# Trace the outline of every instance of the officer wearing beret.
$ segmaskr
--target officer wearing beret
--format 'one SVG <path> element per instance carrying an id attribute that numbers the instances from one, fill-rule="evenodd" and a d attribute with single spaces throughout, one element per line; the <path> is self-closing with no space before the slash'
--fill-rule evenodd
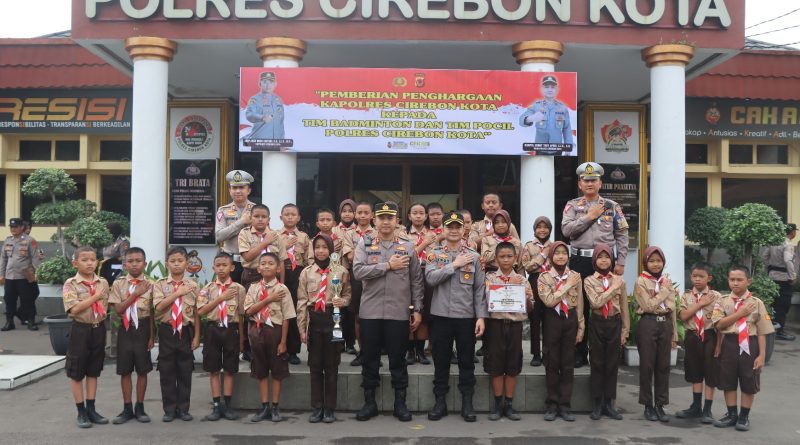
<path id="1" fill-rule="evenodd" d="M 541 92 L 544 98 L 533 103 L 519 118 L 520 125 L 525 126 L 535 125 L 536 129 L 535 143 L 552 143 L 573 144 L 573 139 L 568 106 L 556 99 L 558 92 L 558 79 L 552 75 L 545 75 L 541 83 Z"/>
<path id="2" fill-rule="evenodd" d="M 602 186 L 601 178 L 604 173 L 603 167 L 595 162 L 585 162 L 577 168 L 576 173 L 579 177 L 578 185 L 584 196 L 569 201 L 564 208 L 561 228 L 565 238 L 569 239 L 570 262 L 569 268 L 580 273 L 583 279 L 593 273 L 592 258 L 594 246 L 601 243 L 613 246 L 615 267 L 613 272 L 620 276 L 624 274 L 625 261 L 628 250 L 628 224 L 619 204 L 611 200 L 601 197 L 599 193 Z M 587 364 L 588 344 L 585 337 L 576 349 L 576 368 Z M 584 305 L 584 318 L 588 321 L 590 304 Z"/>
<path id="3" fill-rule="evenodd" d="M 769 277 L 779 285 L 779 297 L 774 301 L 773 306 L 775 313 L 775 322 L 780 325 L 776 333 L 776 339 L 788 341 L 792 341 L 796 338 L 784 329 L 787 314 L 791 306 L 792 288 L 797 280 L 797 274 L 794 251 L 791 241 L 797 236 L 797 225 L 789 222 L 786 226 L 786 238 L 781 245 L 767 247 L 762 253 L 762 259 L 767 267 Z"/>
<path id="4" fill-rule="evenodd" d="M 251 218 L 250 211 L 255 204 L 247 199 L 252 190 L 250 185 L 254 180 L 253 175 L 241 170 L 232 170 L 226 176 L 226 180 L 229 184 L 229 192 L 233 201 L 227 205 L 221 206 L 216 214 L 215 234 L 217 243 L 222 245 L 222 251 L 233 255 L 235 270 L 230 276 L 235 282 L 240 283 L 243 269 L 239 252 L 238 239 L 239 232 L 245 227 L 249 226 Z"/>
<path id="5" fill-rule="evenodd" d="M 262 72 L 259 79 L 259 84 L 260 92 L 249 99 L 246 111 L 246 119 L 250 122 L 254 124 L 251 132 L 245 139 L 284 139 L 284 105 L 280 97 L 273 93 L 277 85 L 276 77 L 273 72 Z"/>
<path id="6" fill-rule="evenodd" d="M 395 390 L 394 416 L 403 421 L 410 421 L 412 417 L 406 406 L 406 391 L 408 384 L 408 374 L 405 356 L 410 330 L 414 331 L 420 324 L 423 301 L 423 276 L 419 260 L 414 250 L 414 245 L 404 233 L 396 233 L 398 206 L 392 202 L 383 202 L 375 205 L 374 214 L 378 235 L 366 235 L 359 241 L 355 251 L 352 270 L 354 278 L 362 282 L 363 288 L 359 311 L 362 346 L 362 386 L 364 390 L 365 404 L 357 414 L 357 420 L 368 420 L 379 413 L 375 398 L 375 392 L 380 382 L 379 370 L 381 349 L 385 348 L 388 355 L 392 386 Z"/>
<path id="7" fill-rule="evenodd" d="M 35 291 L 33 284 L 36 280 L 35 276 L 34 257 L 38 251 L 38 244 L 34 238 L 24 233 L 24 221 L 20 218 L 11 218 L 9 224 L 11 235 L 5 239 L 0 257 L 0 284 L 4 284 L 4 292 L 6 323 L 0 331 L 7 331 L 15 329 L 14 316 L 28 322 L 28 330 L 38 330 L 35 321 L 35 309 L 34 305 Z"/>

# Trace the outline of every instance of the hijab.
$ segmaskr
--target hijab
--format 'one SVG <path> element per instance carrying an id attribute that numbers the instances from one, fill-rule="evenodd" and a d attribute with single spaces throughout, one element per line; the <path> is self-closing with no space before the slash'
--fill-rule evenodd
<path id="1" fill-rule="evenodd" d="M 660 247 L 654 246 L 649 246 L 644 250 L 642 258 L 643 265 L 643 269 L 651 275 L 657 279 L 661 277 L 663 270 L 657 274 L 652 272 L 647 268 L 647 264 L 650 258 L 654 254 L 658 254 L 666 266 L 666 261 L 665 256 L 663 252 Z"/>
<path id="2" fill-rule="evenodd" d="M 329 236 L 323 233 L 319 233 L 313 238 L 311 246 L 313 251 L 313 249 L 319 239 L 323 240 L 327 246 L 329 251 L 329 256 L 323 261 L 317 259 L 315 254 L 314 257 L 314 262 L 323 270 L 328 268 L 330 264 L 330 255 L 334 253 L 334 246 L 333 239 Z"/>
<path id="3" fill-rule="evenodd" d="M 550 265 L 560 276 L 564 274 L 564 272 L 568 266 L 568 263 L 562 266 L 554 264 L 553 258 L 558 247 L 564 247 L 569 253 L 569 247 L 565 242 L 561 241 L 555 241 L 551 246 L 550 251 L 548 255 L 548 260 Z"/>
<path id="4" fill-rule="evenodd" d="M 592 265 L 595 271 L 603 275 L 608 275 L 611 271 L 611 267 L 604 269 L 600 269 L 597 265 L 597 259 L 601 253 L 606 253 L 613 261 L 613 256 L 611 247 L 604 243 L 600 243 L 595 245 L 592 257 Z"/>

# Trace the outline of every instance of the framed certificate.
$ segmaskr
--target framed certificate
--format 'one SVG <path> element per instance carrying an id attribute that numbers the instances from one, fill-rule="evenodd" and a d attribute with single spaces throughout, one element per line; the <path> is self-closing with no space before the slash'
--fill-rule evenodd
<path id="1" fill-rule="evenodd" d="M 522 313 L 526 313 L 526 301 L 525 286 L 521 284 L 489 284 L 488 305 L 489 312 L 499 312 Z"/>

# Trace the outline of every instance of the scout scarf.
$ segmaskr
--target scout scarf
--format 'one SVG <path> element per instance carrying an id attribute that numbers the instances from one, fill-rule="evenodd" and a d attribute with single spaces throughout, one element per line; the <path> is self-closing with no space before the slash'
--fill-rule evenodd
<path id="1" fill-rule="evenodd" d="M 424 227 L 421 231 L 416 232 L 418 236 L 417 241 L 415 247 L 419 247 L 423 242 L 427 231 Z M 421 262 L 424 261 L 427 256 L 425 251 L 424 249 L 418 254 L 418 258 L 419 258 Z M 412 227 L 412 228 L 416 230 L 416 229 Z"/>
<path id="2" fill-rule="evenodd" d="M 740 355 L 743 353 L 750 355 L 749 335 L 747 319 L 750 315 L 739 318 L 737 321 L 739 351 Z M 734 310 L 736 311 L 752 297 L 752 293 L 749 292 L 744 298 L 733 297 L 735 303 Z"/>
<path id="3" fill-rule="evenodd" d="M 541 264 L 539 273 L 546 273 L 549 269 L 549 261 L 545 256 L 545 261 Z M 538 240 L 537 240 L 533 242 L 539 249 L 540 254 L 544 251 L 545 247 L 546 247 L 544 243 L 543 243 Z"/>
<path id="4" fill-rule="evenodd" d="M 171 309 L 171 316 L 170 323 L 173 329 L 173 335 L 177 332 L 179 336 L 182 336 L 183 318 L 183 297 L 179 295 L 173 302 Z M 183 285 L 183 281 L 177 282 L 173 281 L 174 291 L 177 292 L 179 288 Z"/>
<path id="5" fill-rule="evenodd" d="M 327 279 L 330 272 L 330 268 L 324 268 L 326 269 L 319 268 L 318 272 L 321 276 L 321 280 L 318 293 L 318 297 L 314 307 L 314 310 L 318 312 L 325 312 L 326 301 Z"/>
<path id="6" fill-rule="evenodd" d="M 602 279 L 603 291 L 605 294 L 610 288 L 611 280 L 614 276 L 610 273 L 603 275 L 598 273 Z M 613 306 L 612 298 L 610 299 L 603 305 L 602 310 L 604 318 L 607 319 L 610 312 Z"/>
<path id="7" fill-rule="evenodd" d="M 98 301 L 93 302 L 91 306 L 92 312 L 95 319 L 105 316 L 105 311 L 100 300 L 96 300 Z M 89 288 L 90 298 L 94 296 L 96 291 L 94 282 L 84 281 L 80 283 Z"/>
<path id="8" fill-rule="evenodd" d="M 485 231 L 492 231 L 493 229 L 493 223 L 491 219 L 487 217 L 485 217 L 484 220 Z"/>
<path id="9" fill-rule="evenodd" d="M 653 292 L 652 297 L 654 297 L 660 292 L 661 288 L 664 285 L 665 279 L 664 275 L 657 278 L 652 275 L 648 272 L 645 271 L 640 274 L 640 277 L 644 278 L 653 282 L 655 286 Z M 659 306 L 663 310 L 668 310 L 665 302 L 663 300 Z"/>
<path id="10" fill-rule="evenodd" d="M 132 304 L 127 307 L 124 315 L 122 319 L 123 324 L 126 331 L 128 330 L 132 320 L 135 329 L 138 329 L 139 325 L 137 305 L 138 304 L 139 296 L 136 296 Z M 132 279 L 128 281 L 131 283 L 128 287 L 128 294 L 127 292 L 128 299 L 135 292 L 136 286 L 142 281 L 138 279 Z"/>
<path id="11" fill-rule="evenodd" d="M 599 242 L 594 249 L 592 257 L 592 266 L 602 280 L 603 290 L 604 293 L 610 289 L 611 281 L 613 276 L 610 268 L 606 269 L 600 269 L 597 264 L 597 261 L 601 253 L 608 254 L 609 258 L 613 258 L 611 248 L 607 245 Z M 612 299 L 610 299 L 603 305 L 602 309 L 604 318 L 607 319 L 610 312 L 613 306 Z"/>
<path id="12" fill-rule="evenodd" d="M 694 314 L 694 318 L 696 325 L 698 333 L 702 342 L 704 339 L 704 329 L 705 331 L 704 322 L 704 316 L 705 312 L 703 308 L 701 308 Z M 705 292 L 698 293 L 692 288 L 692 293 L 698 302 Z"/>
<path id="13" fill-rule="evenodd" d="M 223 300 L 217 305 L 218 315 L 218 321 L 222 323 L 226 329 L 228 327 L 227 304 L 227 300 Z M 229 279 L 229 281 L 223 284 L 218 281 L 215 283 L 219 288 L 218 292 L 218 296 L 222 296 L 232 283 Z"/>
<path id="14" fill-rule="evenodd" d="M 264 232 L 255 232 L 256 236 L 258 236 L 260 241 L 260 242 L 264 242 L 267 233 L 266 231 Z M 261 253 L 262 254 L 270 252 L 270 246 L 265 246 L 267 247 L 263 249 Z"/>
<path id="15" fill-rule="evenodd" d="M 563 286 L 566 282 L 569 276 L 570 271 L 565 268 L 563 275 L 558 275 L 558 271 L 553 274 L 557 281 L 555 287 L 555 291 L 558 292 Z M 555 308 L 556 312 L 560 315 L 563 314 L 567 319 L 569 316 L 569 307 L 567 303 L 566 295 L 561 301 Z"/>
<path id="16" fill-rule="evenodd" d="M 293 244 L 286 252 L 291 263 L 291 268 L 293 272 L 296 269 L 297 265 L 295 254 L 295 247 Z M 286 230 L 282 233 L 290 238 L 296 237 L 293 231 Z"/>
<path id="17" fill-rule="evenodd" d="M 271 320 L 270 315 L 268 304 L 267 303 L 257 314 L 257 325 L 260 329 L 262 322 L 271 327 L 273 327 L 273 324 Z M 265 300 L 268 296 L 268 291 L 272 286 L 269 285 L 262 280 L 260 281 L 261 288 L 261 294 L 259 298 L 259 302 Z"/>

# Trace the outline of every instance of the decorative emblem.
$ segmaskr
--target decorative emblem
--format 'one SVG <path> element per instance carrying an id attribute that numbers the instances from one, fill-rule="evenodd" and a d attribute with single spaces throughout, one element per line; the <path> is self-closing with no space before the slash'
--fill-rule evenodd
<path id="1" fill-rule="evenodd" d="M 710 107 L 706 110 L 705 115 L 706 120 L 709 124 L 716 125 L 719 121 L 721 117 L 721 114 L 719 110 L 716 106 L 716 103 L 712 103 Z"/>
<path id="2" fill-rule="evenodd" d="M 200 115 L 189 115 L 182 119 L 175 128 L 175 134 L 174 132 L 175 141 L 179 148 L 189 153 L 199 153 L 210 147 L 214 139 L 214 129 L 209 120 Z"/>
<path id="3" fill-rule="evenodd" d="M 618 120 L 615 120 L 611 123 L 606 125 L 601 128 L 601 136 L 606 145 L 605 150 L 608 152 L 628 152 L 630 149 L 628 144 L 628 140 L 632 135 L 633 131 L 632 127 L 623 123 Z"/>
<path id="4" fill-rule="evenodd" d="M 384 204 L 382 208 L 382 210 L 389 210 L 389 208 L 388 204 Z"/>

